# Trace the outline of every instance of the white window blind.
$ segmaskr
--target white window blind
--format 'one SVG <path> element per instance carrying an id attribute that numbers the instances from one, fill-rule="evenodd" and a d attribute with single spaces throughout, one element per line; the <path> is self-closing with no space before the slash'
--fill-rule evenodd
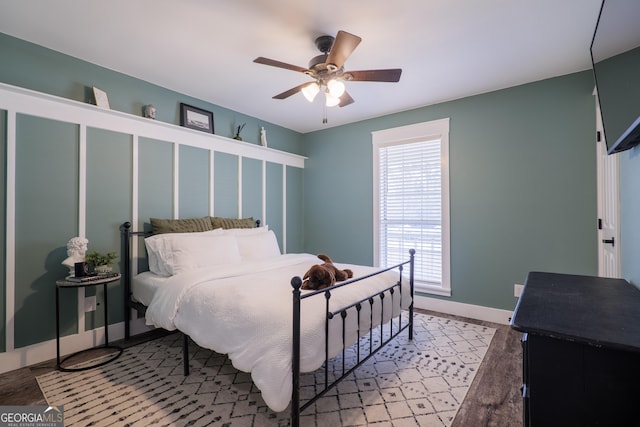
<path id="1" fill-rule="evenodd" d="M 427 141 L 384 147 L 380 149 L 380 199 L 380 238 L 385 244 L 380 245 L 380 260 L 384 266 L 394 265 L 407 259 L 408 249 L 415 248 L 417 255 L 415 269 L 415 276 L 417 280 L 440 285 L 442 273 L 441 175 L 440 160 L 440 140 Z"/>
<path id="2" fill-rule="evenodd" d="M 406 260 L 410 249 L 416 249 L 415 272 L 416 288 L 425 291 L 434 290 L 438 293 L 450 294 L 448 262 L 449 258 L 448 201 L 448 120 L 445 132 L 434 132 L 428 125 L 410 129 L 414 134 L 401 127 L 400 137 L 394 133 L 392 138 L 387 131 L 374 132 L 374 176 L 376 222 L 375 220 L 376 264 L 382 267 L 394 265 Z"/>

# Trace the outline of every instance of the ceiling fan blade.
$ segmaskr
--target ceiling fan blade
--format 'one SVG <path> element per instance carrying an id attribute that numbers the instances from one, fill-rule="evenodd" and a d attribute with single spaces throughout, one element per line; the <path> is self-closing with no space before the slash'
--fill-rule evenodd
<path id="1" fill-rule="evenodd" d="M 340 69 L 344 63 L 361 41 L 362 39 L 359 37 L 344 31 L 338 31 L 337 35 L 327 58 L 326 63 L 335 65 L 336 69 Z"/>
<path id="2" fill-rule="evenodd" d="M 355 102 L 353 98 L 345 91 L 340 97 L 340 100 L 339 107 L 343 107 L 351 104 Z"/>
<path id="3" fill-rule="evenodd" d="M 308 82 L 307 82 L 290 89 L 277 95 L 273 96 L 273 99 L 285 99 L 301 91 L 303 87 L 304 87 L 310 83 Z"/>
<path id="4" fill-rule="evenodd" d="M 302 67 L 282 62 L 267 58 L 261 57 L 257 57 L 253 62 L 257 63 L 276 67 L 304 73 L 307 69 Z"/>
<path id="5" fill-rule="evenodd" d="M 379 70 L 372 70 L 350 71 L 344 73 L 344 75 L 349 75 L 353 78 L 349 79 L 347 76 L 346 80 L 355 81 L 362 81 L 385 82 L 397 82 L 400 80 L 402 69 L 383 69 Z"/>

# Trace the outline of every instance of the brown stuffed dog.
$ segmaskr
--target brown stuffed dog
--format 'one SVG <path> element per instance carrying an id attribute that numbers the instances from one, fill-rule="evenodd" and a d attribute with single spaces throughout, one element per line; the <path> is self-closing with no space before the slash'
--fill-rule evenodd
<path id="1" fill-rule="evenodd" d="M 332 286 L 337 282 L 346 280 L 353 277 L 353 272 L 348 269 L 341 270 L 336 267 L 328 256 L 324 254 L 318 254 L 318 258 L 325 262 L 320 265 L 317 264 L 312 266 L 305 274 L 303 278 L 303 283 L 300 289 L 320 290 Z"/>

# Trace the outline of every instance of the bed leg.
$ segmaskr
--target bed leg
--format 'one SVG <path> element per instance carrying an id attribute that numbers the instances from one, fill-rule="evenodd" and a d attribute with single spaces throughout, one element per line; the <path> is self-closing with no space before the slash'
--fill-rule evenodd
<path id="1" fill-rule="evenodd" d="M 125 334 L 124 339 L 129 341 L 130 337 L 130 314 L 131 316 L 130 310 L 127 304 L 125 304 Z"/>
<path id="2" fill-rule="evenodd" d="M 129 304 L 131 298 L 130 293 L 130 276 L 131 272 L 130 257 L 130 235 L 131 223 L 127 221 L 128 222 L 123 223 L 121 229 L 121 242 L 123 254 L 123 271 L 124 287 L 123 285 L 124 293 L 124 312 L 125 340 L 129 340 L 130 336 L 130 324 L 131 310 Z"/>
<path id="3" fill-rule="evenodd" d="M 293 288 L 293 312 L 292 369 L 292 388 L 291 411 L 291 427 L 299 427 L 300 409 L 300 398 L 299 394 L 300 378 L 300 317 L 301 293 L 300 289 L 302 284 L 300 277 L 295 277 L 290 281 Z"/>
<path id="4" fill-rule="evenodd" d="M 414 324 L 414 265 L 415 249 L 409 249 L 410 257 L 410 273 L 409 282 L 410 288 L 411 302 L 409 308 L 409 330 L 408 335 L 410 340 L 413 340 Z"/>
<path id="5" fill-rule="evenodd" d="M 413 340 L 414 325 L 413 320 L 413 316 L 414 312 L 413 307 L 413 303 L 412 303 L 409 309 L 409 317 L 410 315 L 409 324 L 409 330 L 408 334 L 409 340 Z"/>
<path id="6" fill-rule="evenodd" d="M 183 368 L 184 376 L 188 376 L 189 374 L 189 353 L 188 349 L 189 339 L 188 335 L 183 333 Z"/>

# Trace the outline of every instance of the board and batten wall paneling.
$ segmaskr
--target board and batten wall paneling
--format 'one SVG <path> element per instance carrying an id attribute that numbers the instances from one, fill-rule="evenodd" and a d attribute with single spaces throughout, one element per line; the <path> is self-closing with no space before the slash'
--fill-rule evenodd
<path id="1" fill-rule="evenodd" d="M 68 274 L 68 269 L 60 264 L 66 257 L 66 242 L 78 234 L 78 171 L 79 127 L 75 124 L 18 114 L 16 124 L 15 246 L 15 301 L 14 346 L 19 348 L 55 338 L 55 281 Z M 61 301 L 61 333 L 66 334 L 76 333 L 76 302 L 72 291 Z"/>
<path id="2" fill-rule="evenodd" d="M 290 252 L 290 248 L 286 246 L 286 242 L 283 236 L 284 231 L 283 227 L 284 213 L 283 206 L 283 166 L 278 164 L 267 162 L 265 174 L 267 180 L 270 184 L 266 190 L 266 197 L 268 202 L 266 208 L 266 220 L 265 224 L 278 236 L 278 241 L 281 251 L 285 252 Z"/>
<path id="3" fill-rule="evenodd" d="M 119 252 L 120 246 L 119 225 L 132 214 L 132 137 L 126 134 L 98 129 L 90 128 L 87 130 L 86 157 L 86 236 L 89 241 L 89 251 L 109 252 L 114 251 Z M 97 311 L 85 313 L 85 331 L 104 326 L 104 298 L 101 287 L 90 287 L 85 290 L 85 296 L 97 295 Z M 121 286 L 111 284 L 106 287 L 109 294 L 109 318 L 111 323 L 122 322 L 124 318 Z M 122 260 L 120 257 L 113 263 L 116 270 L 122 265 Z"/>
<path id="4" fill-rule="evenodd" d="M 288 230 L 283 197 L 303 197 L 300 191 L 288 192 L 281 170 L 302 170 L 305 157 L 187 129 L 48 95 L 0 84 L 0 141 L 3 146 L 3 190 L 5 194 L 3 264 L 4 288 L 0 298 L 4 320 L 1 332 L 0 373 L 55 357 L 55 281 L 69 273 L 61 263 L 67 257 L 66 244 L 71 237 L 84 236 L 89 240 L 89 250 L 121 251 L 119 228 L 123 221 L 132 221 L 135 229 L 149 228 L 149 217 L 180 218 L 212 215 L 238 217 L 241 213 L 261 219 L 270 211 L 279 238 L 300 232 L 299 228 Z M 88 289 L 64 290 L 61 294 L 61 349 L 63 355 L 104 342 L 102 290 Z M 122 284 L 108 285 L 110 338 L 114 340 L 123 337 Z M 99 304 L 96 312 L 84 313 L 84 296 L 96 295 Z M 144 245 L 141 238 L 136 255 L 144 258 Z M 267 163 L 281 172 L 273 176 L 267 173 Z M 300 219 L 303 214 L 299 211 L 287 214 Z M 292 200 L 291 206 L 302 206 L 301 200 Z M 141 318 L 137 323 L 139 330 L 145 329 Z"/>
<path id="5" fill-rule="evenodd" d="M 234 218 L 239 216 L 239 179 L 240 181 L 239 172 L 240 168 L 239 157 L 233 154 L 223 153 L 216 152 L 214 156 L 214 216 Z"/>
<path id="6" fill-rule="evenodd" d="M 209 212 L 210 200 L 210 174 L 209 151 L 204 149 L 186 146 L 180 146 L 179 157 L 179 193 L 178 191 L 179 204 L 178 213 L 180 218 L 191 218 L 207 216 Z"/>
<path id="7" fill-rule="evenodd" d="M 241 178 L 242 182 L 242 196 L 239 216 L 246 218 L 251 217 L 255 219 L 260 219 L 264 224 L 263 199 L 263 162 L 256 159 L 242 158 L 242 174 Z M 272 201 L 267 198 L 268 202 Z"/>
<path id="8" fill-rule="evenodd" d="M 296 253 L 303 252 L 306 242 L 306 236 L 304 230 L 304 225 L 303 218 L 297 214 L 303 210 L 304 197 L 303 170 L 299 168 L 290 167 L 286 167 L 285 181 L 283 191 L 286 196 L 283 201 L 287 203 L 284 208 L 285 212 L 283 216 L 285 223 L 283 229 L 286 234 L 286 244 L 287 252 L 292 253 Z"/>
<path id="9" fill-rule="evenodd" d="M 172 218 L 174 205 L 173 192 L 173 177 L 174 159 L 173 143 L 145 138 L 139 138 L 138 145 L 138 203 L 139 229 L 143 229 L 145 223 L 149 223 L 149 217 L 166 218 Z"/>

